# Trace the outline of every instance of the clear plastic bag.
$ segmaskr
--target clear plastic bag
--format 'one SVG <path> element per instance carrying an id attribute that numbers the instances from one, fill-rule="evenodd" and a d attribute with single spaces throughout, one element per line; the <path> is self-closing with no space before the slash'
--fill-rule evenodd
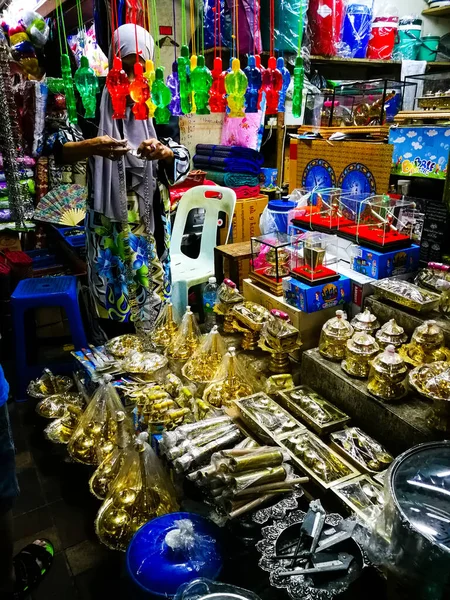
<path id="1" fill-rule="evenodd" d="M 209 385 L 205 390 L 203 397 L 205 401 L 216 407 L 229 406 L 233 400 L 247 396 L 251 394 L 259 388 L 258 383 L 251 377 L 251 373 L 242 366 L 234 348 L 229 348 L 229 350 L 224 356 L 221 364 L 215 375 L 216 382 Z"/>
<path id="2" fill-rule="evenodd" d="M 223 339 L 218 330 L 217 326 L 214 326 L 210 333 L 206 335 L 202 342 L 188 362 L 183 366 L 182 373 L 185 378 L 196 383 L 210 383 L 217 380 L 217 371 L 227 350 Z"/>
<path id="3" fill-rule="evenodd" d="M 232 585 L 214 582 L 206 579 L 199 578 L 181 586 L 178 590 L 174 600 L 205 600 L 208 598 L 213 598 L 216 600 L 260 600 L 260 598 L 254 593 Z"/>
<path id="4" fill-rule="evenodd" d="M 166 348 L 166 355 L 173 360 L 185 361 L 190 358 L 199 345 L 201 336 L 199 327 L 195 316 L 188 305 L 177 333 L 174 337 L 172 343 Z"/>
<path id="5" fill-rule="evenodd" d="M 96 532 L 101 542 L 113 550 L 126 550 L 129 542 L 136 531 L 149 520 L 167 513 L 176 511 L 178 507 L 174 488 L 151 447 L 145 442 L 139 440 L 132 451 L 127 454 L 116 478 L 109 487 L 109 494 L 98 512 L 95 523 Z"/>
<path id="6" fill-rule="evenodd" d="M 397 8 L 393 5 L 383 5 L 379 7 L 375 6 L 374 19 L 372 23 L 371 34 L 367 51 L 367 58 L 378 60 L 390 60 L 392 56 L 393 51 L 397 34 L 399 18 Z"/>
<path id="7" fill-rule="evenodd" d="M 338 56 L 346 58 L 365 58 L 371 34 L 371 28 L 373 16 L 373 0 L 351 0 L 345 8 L 344 18 L 342 26 L 341 39 L 338 49 Z"/>
<path id="8" fill-rule="evenodd" d="M 310 0 L 309 5 L 309 20 L 311 35 L 311 54 L 322 56 L 335 56 L 338 50 L 344 13 L 345 4 L 345 0 Z"/>

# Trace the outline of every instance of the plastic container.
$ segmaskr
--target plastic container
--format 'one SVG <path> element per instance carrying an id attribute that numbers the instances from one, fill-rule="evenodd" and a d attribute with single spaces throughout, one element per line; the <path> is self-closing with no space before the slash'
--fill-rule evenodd
<path id="1" fill-rule="evenodd" d="M 217 292 L 218 288 L 215 277 L 210 277 L 204 289 L 203 294 L 203 306 L 205 318 L 205 327 L 208 332 L 216 325 L 216 314 L 214 311 L 214 307 L 217 302 Z"/>
<path id="2" fill-rule="evenodd" d="M 379 60 L 390 60 L 392 56 L 398 29 L 398 16 L 376 16 L 372 24 L 371 35 L 368 47 L 367 54 L 367 58 Z"/>
<path id="3" fill-rule="evenodd" d="M 268 220 L 272 225 L 270 229 L 266 232 L 278 232 L 286 234 L 288 233 L 288 227 L 289 223 L 288 216 L 289 212 L 295 208 L 296 203 L 287 198 L 278 199 L 269 201 L 267 207 L 267 214 L 266 216 Z"/>
<path id="4" fill-rule="evenodd" d="M 400 19 L 399 22 L 397 42 L 393 54 L 393 58 L 397 60 L 416 60 L 420 45 L 420 40 L 422 25 L 422 19 L 415 16 L 408 16 Z"/>
<path id="5" fill-rule="evenodd" d="M 342 33 L 342 52 L 346 57 L 359 58 L 365 58 L 369 41 L 371 34 L 371 26 L 373 13 L 371 4 L 357 3 L 351 3 L 347 6 L 343 22 Z"/>
<path id="6" fill-rule="evenodd" d="M 336 56 L 340 38 L 342 23 L 344 12 L 344 0 L 310 0 L 309 7 L 309 20 L 311 32 L 311 54 L 315 55 Z"/>
<path id="7" fill-rule="evenodd" d="M 168 514 L 152 520 L 139 529 L 129 544 L 126 556 L 126 567 L 128 575 L 138 589 L 142 592 L 141 597 L 146 598 L 158 597 L 169 598 L 173 597 L 181 585 L 199 577 L 215 580 L 221 572 L 223 560 L 219 541 L 220 529 L 207 519 L 195 514 L 181 512 Z"/>
<path id="8" fill-rule="evenodd" d="M 440 36 L 427 35 L 422 37 L 417 59 L 429 62 L 435 62 L 437 54 L 440 41 Z"/>

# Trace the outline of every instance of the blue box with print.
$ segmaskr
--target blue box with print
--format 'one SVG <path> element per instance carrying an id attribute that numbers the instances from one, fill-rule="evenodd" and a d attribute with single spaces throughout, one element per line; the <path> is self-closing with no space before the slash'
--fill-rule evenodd
<path id="1" fill-rule="evenodd" d="M 419 263 L 420 246 L 413 245 L 408 248 L 384 253 L 377 252 L 360 246 L 357 249 L 352 262 L 352 268 L 357 272 L 372 278 L 377 279 L 408 273 L 417 270 Z"/>
<path id="2" fill-rule="evenodd" d="M 284 297 L 287 303 L 307 313 L 316 312 L 320 310 L 347 303 L 351 300 L 351 282 L 349 278 L 341 275 L 338 280 L 329 283 L 310 286 L 291 277 L 283 279 L 283 291 Z"/>
<path id="3" fill-rule="evenodd" d="M 450 126 L 407 126 L 391 127 L 388 142 L 394 146 L 392 161 L 392 174 L 403 176 L 425 177 L 445 180 L 447 172 L 450 143 Z"/>

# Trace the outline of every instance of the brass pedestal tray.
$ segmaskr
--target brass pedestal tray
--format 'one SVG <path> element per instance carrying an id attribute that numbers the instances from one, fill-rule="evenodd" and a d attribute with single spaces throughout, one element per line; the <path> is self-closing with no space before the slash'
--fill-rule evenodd
<path id="1" fill-rule="evenodd" d="M 75 406 L 68 404 L 66 414 L 62 417 L 53 421 L 45 428 L 44 433 L 45 437 L 51 442 L 59 444 L 68 444 L 77 426 L 82 414 L 82 409 L 77 406 Z"/>
<path id="2" fill-rule="evenodd" d="M 130 353 L 134 351 L 140 352 L 144 352 L 144 345 L 141 338 L 134 334 L 126 334 L 114 338 L 108 341 L 105 345 L 105 349 L 114 357 L 123 359 Z"/>
<path id="3" fill-rule="evenodd" d="M 429 419 L 430 425 L 436 429 L 447 433 L 450 432 L 450 362 L 437 362 L 429 365 L 422 365 L 412 370 L 409 375 L 409 382 L 412 388 L 418 392 L 423 397 L 432 402 L 432 408 L 430 412 Z"/>
<path id="4" fill-rule="evenodd" d="M 234 306 L 231 312 L 233 319 L 233 331 L 243 333 L 242 348 L 245 350 L 256 350 L 260 334 L 264 324 L 268 319 L 270 315 L 269 311 L 258 304 L 248 301 Z"/>
<path id="5" fill-rule="evenodd" d="M 270 318 L 265 324 L 261 332 L 261 336 L 258 343 L 261 349 L 270 353 L 269 370 L 273 373 L 280 374 L 287 373 L 290 369 L 289 353 L 293 352 L 301 346 L 299 331 L 289 323 L 289 316 L 285 312 L 273 308 L 270 312 Z"/>
<path id="6" fill-rule="evenodd" d="M 51 419 L 61 418 L 65 416 L 68 409 L 68 405 L 76 406 L 83 410 L 85 403 L 82 395 L 77 392 L 64 392 L 66 393 L 57 394 L 50 396 L 38 402 L 35 409 L 37 414 L 44 418 Z"/>
<path id="7" fill-rule="evenodd" d="M 450 361 L 450 350 L 444 346 L 444 336 L 442 330 L 432 319 L 417 327 L 412 336 L 411 342 L 402 346 L 399 351 L 399 353 L 405 361 L 415 367 L 421 364 L 428 364 L 439 361 Z"/>
<path id="8" fill-rule="evenodd" d="M 41 399 L 56 394 L 67 392 L 73 387 L 73 381 L 71 377 L 59 375 L 55 375 L 48 369 L 44 369 L 42 376 L 39 378 L 30 382 L 27 388 L 27 393 L 30 397 Z"/>

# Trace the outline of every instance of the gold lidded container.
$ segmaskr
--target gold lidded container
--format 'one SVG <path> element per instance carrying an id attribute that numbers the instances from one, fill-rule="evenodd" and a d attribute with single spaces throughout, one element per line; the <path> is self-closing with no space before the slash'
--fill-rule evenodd
<path id="1" fill-rule="evenodd" d="M 125 358 L 129 354 L 135 351 L 140 352 L 144 352 L 144 345 L 141 338 L 134 334 L 126 334 L 114 338 L 108 341 L 105 345 L 105 349 L 116 358 Z"/>
<path id="2" fill-rule="evenodd" d="M 218 301 L 214 307 L 214 312 L 223 317 L 223 333 L 233 333 L 235 330 L 233 324 L 233 317 L 231 310 L 234 305 L 244 302 L 244 297 L 240 293 L 235 283 L 226 277 L 219 287 L 217 293 L 217 297 Z"/>
<path id="3" fill-rule="evenodd" d="M 322 356 L 331 360 L 340 361 L 345 358 L 346 344 L 348 340 L 352 337 L 354 330 L 351 324 L 347 321 L 345 312 L 341 310 L 336 310 L 336 316 L 328 320 L 324 325 L 321 332 L 319 344 L 319 351 Z"/>
<path id="4" fill-rule="evenodd" d="M 406 393 L 406 389 L 405 380 L 408 370 L 407 366 L 400 354 L 396 352 L 394 346 L 388 346 L 384 351 L 376 356 L 373 360 L 369 376 L 368 391 L 378 398 L 387 401 L 394 401 L 403 397 Z"/>
<path id="5" fill-rule="evenodd" d="M 363 332 L 372 335 L 380 328 L 380 324 L 375 315 L 371 313 L 369 309 L 366 308 L 364 311 L 356 315 L 351 322 L 351 324 L 355 331 Z"/>
<path id="6" fill-rule="evenodd" d="M 242 346 L 243 350 L 255 350 L 257 347 L 260 333 L 264 324 L 268 319 L 270 315 L 269 311 L 265 308 L 258 304 L 250 301 L 246 301 L 235 305 L 229 313 L 233 318 L 233 331 L 243 333 Z"/>
<path id="7" fill-rule="evenodd" d="M 42 399 L 52 395 L 59 394 L 69 391 L 73 386 L 73 381 L 71 377 L 60 375 L 55 375 L 48 369 L 44 369 L 43 373 L 40 378 L 30 381 L 30 382 L 27 388 L 27 394 L 34 398 Z"/>
<path id="8" fill-rule="evenodd" d="M 389 345 L 393 345 L 397 350 L 404 344 L 405 344 L 408 338 L 404 331 L 404 329 L 396 323 L 395 319 L 392 319 L 387 322 L 376 332 L 375 336 L 376 340 L 379 345 L 381 349 L 385 349 Z"/>
<path id="9" fill-rule="evenodd" d="M 290 363 L 288 354 L 299 348 L 301 344 L 299 331 L 290 323 L 288 314 L 277 309 L 271 309 L 269 318 L 262 328 L 261 335 L 258 343 L 262 350 L 269 352 L 271 356 L 269 364 L 269 370 L 273 373 L 287 373 L 290 369 Z"/>
<path id="10" fill-rule="evenodd" d="M 418 366 L 421 364 L 427 364 L 440 361 L 446 361 L 450 360 L 450 352 L 444 345 L 444 336 L 442 330 L 434 320 L 428 320 L 416 328 L 412 336 L 410 343 L 404 345 L 400 348 L 399 353 L 406 362 L 414 366 Z"/>
<path id="11" fill-rule="evenodd" d="M 379 353 L 380 349 L 378 344 L 373 336 L 361 331 L 355 333 L 350 340 L 347 341 L 346 350 L 346 356 L 341 365 L 342 369 L 351 376 L 361 378 L 367 378 L 369 374 L 371 360 Z"/>

